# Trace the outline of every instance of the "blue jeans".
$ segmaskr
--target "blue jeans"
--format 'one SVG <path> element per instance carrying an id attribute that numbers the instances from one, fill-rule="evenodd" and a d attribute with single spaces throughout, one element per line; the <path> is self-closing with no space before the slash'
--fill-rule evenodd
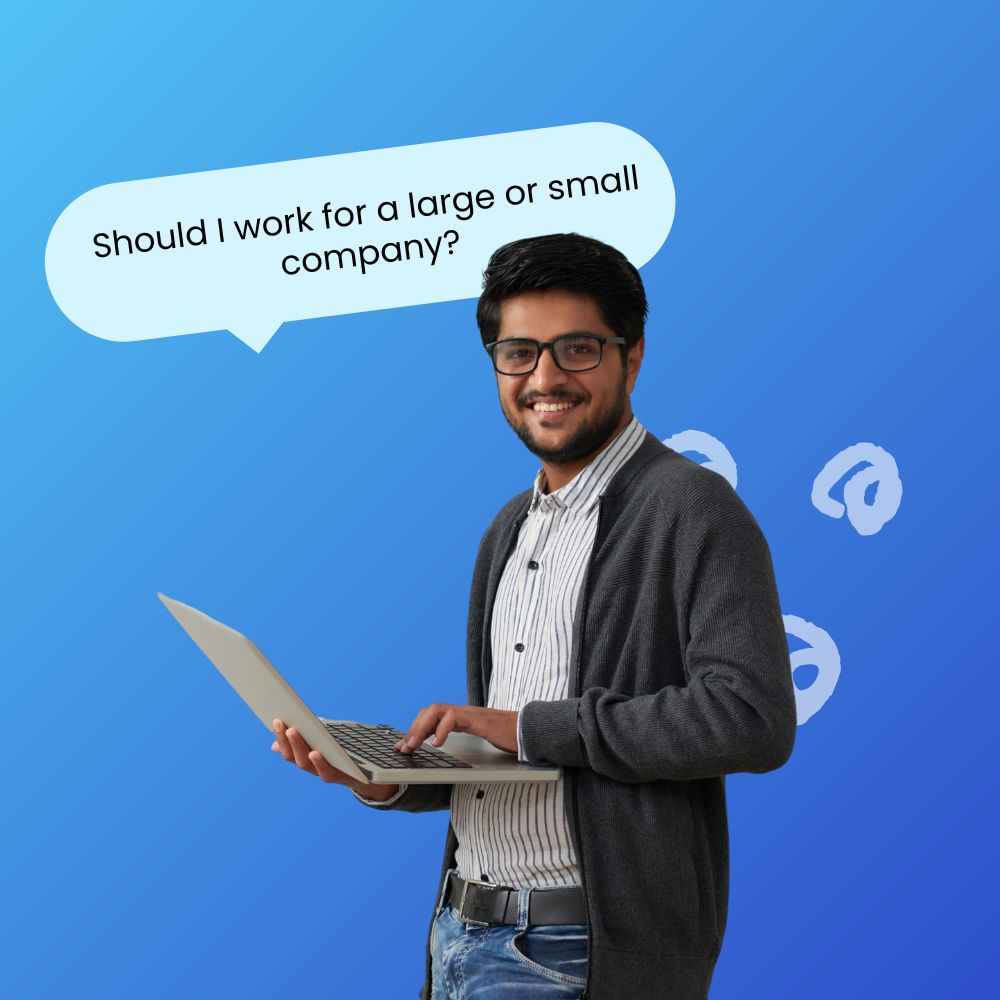
<path id="1" fill-rule="evenodd" d="M 527 925 L 529 889 L 519 892 L 517 925 L 496 925 L 481 927 L 460 922 L 452 905 L 439 905 L 431 933 L 432 978 L 432 1000 L 551 1000 L 578 1000 L 584 991 L 588 950 L 587 927 L 582 924 L 556 925 Z"/>

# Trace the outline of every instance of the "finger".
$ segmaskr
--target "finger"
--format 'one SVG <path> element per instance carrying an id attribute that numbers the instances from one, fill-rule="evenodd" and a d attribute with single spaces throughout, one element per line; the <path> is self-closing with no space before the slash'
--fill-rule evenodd
<path id="1" fill-rule="evenodd" d="M 407 734 L 399 748 L 403 753 L 408 753 L 420 746 L 435 729 L 441 717 L 450 706 L 435 703 L 421 710 L 410 727 Z"/>
<path id="2" fill-rule="evenodd" d="M 314 750 L 308 754 L 308 759 L 312 764 L 316 774 L 326 783 L 344 783 L 345 774 L 328 763 L 322 753 Z"/>
<path id="3" fill-rule="evenodd" d="M 416 735 L 422 728 L 422 721 L 429 709 L 425 708 L 420 711 L 411 724 L 409 728 L 400 740 L 395 744 L 394 749 L 405 754 L 411 752 L 412 748 L 410 744 L 410 739 L 418 739 L 414 746 L 419 745 L 419 740 Z"/>
<path id="4" fill-rule="evenodd" d="M 312 774 L 316 775 L 316 770 L 309 758 L 309 754 L 312 748 L 309 746 L 296 729 L 290 727 L 287 731 L 288 741 L 291 747 L 295 762 L 300 768 Z"/>
<path id="5" fill-rule="evenodd" d="M 411 749 L 415 748 L 420 745 L 435 728 L 443 707 L 435 703 L 426 707 L 419 713 L 409 729 L 405 745 Z"/>
<path id="6" fill-rule="evenodd" d="M 448 735 L 458 727 L 458 714 L 454 708 L 449 708 L 440 719 L 434 733 L 432 744 L 436 747 L 440 747 L 445 741 Z"/>
<path id="7" fill-rule="evenodd" d="M 274 722 L 274 728 L 278 750 L 287 761 L 291 761 L 294 759 L 292 750 L 288 742 L 284 723 L 277 718 Z"/>

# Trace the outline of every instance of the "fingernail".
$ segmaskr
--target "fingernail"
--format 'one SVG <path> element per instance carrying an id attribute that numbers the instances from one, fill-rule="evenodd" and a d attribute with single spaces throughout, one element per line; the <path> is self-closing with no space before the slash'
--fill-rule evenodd
<path id="1" fill-rule="evenodd" d="M 280 732 L 281 728 L 281 724 L 280 720 L 274 720 L 273 724 L 273 728 L 276 734 Z"/>
<path id="2" fill-rule="evenodd" d="M 411 748 L 417 747 L 419 742 L 416 737 L 410 737 L 407 741 L 407 745 Z"/>

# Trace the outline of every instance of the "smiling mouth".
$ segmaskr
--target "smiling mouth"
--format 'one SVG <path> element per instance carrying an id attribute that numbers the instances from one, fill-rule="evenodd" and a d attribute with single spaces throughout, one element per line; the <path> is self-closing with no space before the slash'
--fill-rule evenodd
<path id="1" fill-rule="evenodd" d="M 562 412 L 573 408 L 578 404 L 574 403 L 546 404 L 542 403 L 537 403 L 531 408 L 537 413 L 547 413 Z"/>
<path id="2" fill-rule="evenodd" d="M 579 405 L 580 401 L 567 400 L 555 402 L 537 401 L 527 404 L 528 408 L 536 413 L 545 414 L 564 412 L 574 408 Z"/>

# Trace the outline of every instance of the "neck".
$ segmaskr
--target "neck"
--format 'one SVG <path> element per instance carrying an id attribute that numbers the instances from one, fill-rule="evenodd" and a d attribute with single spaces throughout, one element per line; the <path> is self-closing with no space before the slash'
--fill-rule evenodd
<path id="1" fill-rule="evenodd" d="M 621 432 L 631 421 L 633 416 L 630 407 L 626 407 L 626 412 L 616 428 L 603 443 L 587 455 L 569 462 L 561 463 L 553 463 L 542 460 L 542 467 L 545 478 L 545 494 L 558 490 L 570 482 L 600 454 Z"/>

